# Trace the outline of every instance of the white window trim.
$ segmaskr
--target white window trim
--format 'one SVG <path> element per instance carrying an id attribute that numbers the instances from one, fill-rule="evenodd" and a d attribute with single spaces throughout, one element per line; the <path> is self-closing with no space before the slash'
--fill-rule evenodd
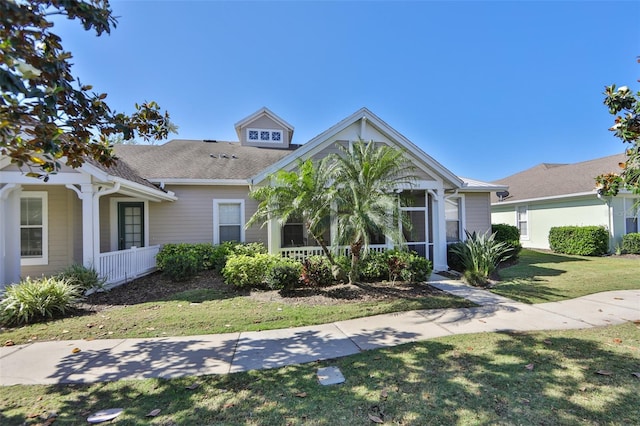
<path id="1" fill-rule="evenodd" d="M 48 193 L 45 191 L 22 191 L 19 198 L 40 198 L 42 201 L 42 257 L 37 257 L 21 258 L 21 265 L 25 266 L 40 265 L 48 265 Z M 19 228 L 22 228 L 21 224 Z"/>
<path id="2" fill-rule="evenodd" d="M 460 242 L 466 240 L 466 225 L 465 202 L 465 198 L 464 194 L 454 195 L 445 197 L 445 200 L 458 200 L 458 214 L 459 230 L 458 228 L 459 240 Z M 446 228 L 446 222 L 448 222 L 445 215 L 445 230 Z M 454 242 L 447 242 L 448 245 Z M 446 232 L 444 236 L 446 242 Z"/>
<path id="3" fill-rule="evenodd" d="M 219 204 L 240 204 L 240 236 L 241 242 L 245 242 L 245 199 L 213 199 L 213 245 L 220 245 L 219 224 Z"/>
<path id="4" fill-rule="evenodd" d="M 520 208 L 524 208 L 526 213 L 527 233 L 527 235 L 520 235 L 520 240 L 524 241 L 528 241 L 531 234 L 531 225 L 529 217 L 529 209 L 528 205 L 519 205 L 515 207 L 515 224 L 516 228 L 520 229 L 519 224 L 519 212 L 518 212 Z"/>
<path id="5" fill-rule="evenodd" d="M 112 197 L 110 200 L 109 214 L 110 220 L 109 219 L 110 227 L 110 251 L 118 251 L 118 203 L 123 202 L 140 202 L 144 203 L 144 240 L 145 247 L 149 247 L 149 211 L 148 200 L 128 197 Z"/>
<path id="6" fill-rule="evenodd" d="M 247 142 L 254 143 L 283 144 L 285 136 L 284 131 L 279 129 L 255 128 L 246 128 L 246 138 Z M 249 138 L 250 131 L 257 131 L 259 136 L 258 140 L 253 140 Z M 263 132 L 268 130 L 269 134 L 269 140 L 262 140 L 260 136 L 260 132 Z M 272 140 L 273 132 L 280 132 L 280 140 Z"/>

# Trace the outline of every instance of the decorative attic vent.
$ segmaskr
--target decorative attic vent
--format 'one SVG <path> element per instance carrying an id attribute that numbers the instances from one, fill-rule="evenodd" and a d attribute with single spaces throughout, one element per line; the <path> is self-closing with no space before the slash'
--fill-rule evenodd
<path id="1" fill-rule="evenodd" d="M 266 143 L 282 143 L 283 135 L 281 130 L 267 129 L 263 129 L 249 128 L 246 130 L 247 134 L 247 141 L 251 142 Z"/>

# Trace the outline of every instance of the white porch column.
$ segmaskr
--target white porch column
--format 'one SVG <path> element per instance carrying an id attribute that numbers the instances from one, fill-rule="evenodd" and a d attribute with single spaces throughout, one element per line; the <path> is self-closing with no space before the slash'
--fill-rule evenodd
<path id="1" fill-rule="evenodd" d="M 94 231 L 94 214 L 93 191 L 93 185 L 89 184 L 80 184 L 80 190 L 74 185 L 69 184 L 65 187 L 74 191 L 82 202 L 82 231 L 83 253 L 82 262 L 84 266 L 89 268 L 94 267 Z"/>
<path id="2" fill-rule="evenodd" d="M 281 247 L 281 227 L 277 220 L 272 219 L 267 222 L 268 238 L 268 252 L 271 254 L 279 254 Z"/>
<path id="3" fill-rule="evenodd" d="M 448 270 L 447 255 L 446 227 L 445 208 L 445 193 L 443 188 L 439 188 L 436 192 L 436 196 L 432 199 L 436 202 L 433 210 L 434 232 L 434 271 L 444 271 Z"/>
<path id="4" fill-rule="evenodd" d="M 21 185 L 13 184 L 8 184 L 0 189 L 0 289 L 3 289 L 6 285 L 19 282 L 21 273 L 20 250 L 20 203 Z"/>

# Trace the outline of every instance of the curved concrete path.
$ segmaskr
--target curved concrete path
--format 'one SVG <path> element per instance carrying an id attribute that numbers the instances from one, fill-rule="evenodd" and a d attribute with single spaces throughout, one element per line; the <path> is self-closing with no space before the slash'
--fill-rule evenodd
<path id="1" fill-rule="evenodd" d="M 531 305 L 520 303 L 434 274 L 429 284 L 448 292 L 471 300 L 480 306 L 471 308 L 413 311 L 381 315 L 314 326 L 278 330 L 181 337 L 132 339 L 86 340 L 42 342 L 0 348 L 0 385 L 28 384 L 87 383 L 158 377 L 166 378 L 226 373 L 279 367 L 351 355 L 366 350 L 386 347 L 448 335 L 509 330 L 526 331 L 585 328 L 640 320 L 640 290 L 614 291 L 590 295 L 571 300 Z M 80 352 L 72 353 L 73 348 L 79 348 Z"/>

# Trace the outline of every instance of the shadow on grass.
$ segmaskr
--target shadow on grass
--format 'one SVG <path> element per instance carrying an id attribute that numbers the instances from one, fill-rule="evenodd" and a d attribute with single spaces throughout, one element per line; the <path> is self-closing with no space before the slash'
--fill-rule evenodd
<path id="1" fill-rule="evenodd" d="M 526 303 L 533 303 L 533 301 L 553 301 L 564 298 L 565 294 L 555 288 L 541 284 L 546 282 L 546 277 L 555 277 L 567 273 L 560 264 L 568 262 L 589 262 L 588 258 L 530 250 L 525 250 L 521 255 L 517 263 L 499 270 L 500 281 L 491 291 L 514 300 Z M 557 268 L 546 266 L 539 266 L 539 264 L 558 264 Z"/>
<path id="2" fill-rule="evenodd" d="M 640 398 L 637 379 L 630 374 L 637 370 L 637 354 L 632 351 L 610 350 L 602 343 L 585 339 L 558 335 L 500 333 L 425 342 L 366 352 L 352 356 L 271 370 L 168 380 L 159 378 L 145 381 L 130 381 L 92 385 L 61 385 L 42 387 L 42 394 L 59 396 L 63 400 L 58 409 L 62 424 L 84 424 L 87 414 L 104 408 L 119 407 L 126 409 L 117 424 L 137 424 L 150 422 L 144 415 L 159 407 L 162 413 L 152 422 L 160 424 L 218 424 L 233 425 L 256 424 L 372 424 L 369 415 L 375 415 L 390 424 L 535 424 L 556 425 L 635 424 L 640 416 Z M 186 351 L 194 351 L 193 355 L 205 358 L 211 354 L 185 344 L 167 347 L 161 344 L 132 346 L 125 355 L 136 357 L 149 351 L 161 350 L 167 360 Z M 330 365 L 339 366 L 347 381 L 338 386 L 320 386 L 315 376 L 316 368 Z M 303 345 L 323 345 L 322 335 L 300 334 L 296 343 Z M 2 424 L 22 424 L 24 417 L 5 412 Z M 112 362 L 129 363 L 134 361 L 118 355 Z M 195 382 L 200 385 L 191 391 L 185 387 Z M 611 371 L 611 375 L 596 374 L 601 370 Z M 141 375 L 151 374 L 139 366 Z M 291 342 L 282 342 L 287 349 Z"/>

